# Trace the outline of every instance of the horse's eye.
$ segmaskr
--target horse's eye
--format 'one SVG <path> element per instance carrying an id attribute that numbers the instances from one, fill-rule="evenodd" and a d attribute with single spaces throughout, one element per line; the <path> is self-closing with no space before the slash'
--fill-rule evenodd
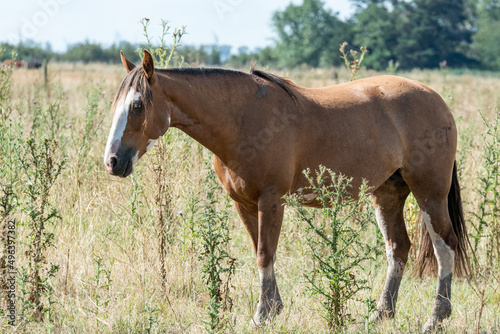
<path id="1" fill-rule="evenodd" d="M 140 113 L 142 108 L 142 103 L 138 102 L 134 102 L 132 106 L 132 112 L 136 113 Z"/>

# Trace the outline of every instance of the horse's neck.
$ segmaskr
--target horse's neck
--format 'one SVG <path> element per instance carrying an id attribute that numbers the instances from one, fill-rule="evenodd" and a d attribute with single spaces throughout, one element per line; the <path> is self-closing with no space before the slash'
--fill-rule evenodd
<path id="1" fill-rule="evenodd" d="M 180 73 L 169 73 L 163 76 L 160 83 L 171 102 L 171 126 L 178 128 L 210 150 L 220 158 L 228 155 L 231 149 L 230 145 L 234 143 L 238 132 L 237 125 L 238 113 L 243 111 L 239 106 L 243 103 L 233 94 L 237 94 L 236 84 L 231 82 L 232 78 L 224 78 L 220 76 L 188 75 Z"/>

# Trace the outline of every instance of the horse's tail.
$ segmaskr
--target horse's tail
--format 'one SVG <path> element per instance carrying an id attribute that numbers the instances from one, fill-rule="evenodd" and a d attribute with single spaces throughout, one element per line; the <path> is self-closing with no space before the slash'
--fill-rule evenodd
<path id="1" fill-rule="evenodd" d="M 460 187 L 457 175 L 457 167 L 455 161 L 453 168 L 452 181 L 448 197 L 448 210 L 454 232 L 458 239 L 457 252 L 455 256 L 454 274 L 458 276 L 468 275 L 470 272 L 470 261 L 467 253 L 467 249 L 470 244 L 463 214 L 462 202 L 460 192 Z M 427 274 L 437 274 L 437 260 L 435 256 L 432 241 L 426 229 L 426 225 L 422 222 L 421 226 L 420 247 L 416 268 L 419 276 L 422 277 Z"/>

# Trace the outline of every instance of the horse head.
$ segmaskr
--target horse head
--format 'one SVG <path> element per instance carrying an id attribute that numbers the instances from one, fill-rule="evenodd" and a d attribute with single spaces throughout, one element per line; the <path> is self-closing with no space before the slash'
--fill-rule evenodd
<path id="1" fill-rule="evenodd" d="M 112 105 L 113 120 L 104 155 L 104 163 L 108 171 L 113 175 L 125 177 L 131 174 L 133 170 L 133 166 L 154 143 L 160 137 L 164 134 L 170 125 L 170 113 L 167 101 L 159 90 L 158 79 L 154 66 L 154 61 L 150 53 L 145 49 L 141 66 L 136 66 L 121 53 L 121 60 L 128 73 L 122 82 Z"/>

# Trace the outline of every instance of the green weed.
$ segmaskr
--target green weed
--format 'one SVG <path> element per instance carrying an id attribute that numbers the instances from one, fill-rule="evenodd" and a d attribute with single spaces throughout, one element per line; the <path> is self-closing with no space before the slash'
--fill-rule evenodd
<path id="1" fill-rule="evenodd" d="M 30 317 L 36 321 L 41 321 L 44 314 L 48 314 L 50 319 L 53 290 L 51 280 L 59 269 L 58 265 L 47 262 L 46 253 L 50 248 L 54 247 L 54 227 L 61 218 L 57 209 L 50 203 L 50 193 L 65 164 L 65 160 L 58 160 L 56 142 L 49 139 L 42 139 L 40 143 L 31 138 L 26 141 L 25 150 L 22 155 L 21 165 L 25 175 L 25 183 L 23 187 L 25 198 L 23 209 L 29 217 L 25 224 L 28 230 L 27 241 L 28 249 L 26 253 L 29 259 L 27 271 L 28 286 L 27 290 L 28 298 L 32 308 Z M 46 297 L 46 302 L 42 301 L 42 296 Z"/>
<path id="2" fill-rule="evenodd" d="M 348 310 L 347 304 L 362 290 L 368 289 L 367 280 L 362 277 L 363 265 L 364 261 L 373 260 L 373 246 L 363 242 L 359 236 L 373 221 L 373 214 L 369 212 L 363 207 L 372 205 L 367 196 L 366 182 L 360 189 L 358 199 L 353 198 L 351 186 L 352 178 L 347 178 L 321 166 L 313 177 L 309 169 L 303 172 L 310 184 L 304 191 L 313 193 L 322 206 L 320 210 L 314 211 L 303 208 L 300 196 L 296 194 L 286 197 L 287 204 L 294 208 L 298 215 L 297 220 L 307 222 L 306 237 L 314 264 L 313 269 L 307 270 L 304 276 L 310 285 L 309 291 L 314 295 L 319 295 L 322 300 L 324 316 L 331 333 L 343 332 L 353 319 Z"/>
<path id="3" fill-rule="evenodd" d="M 394 75 L 398 70 L 399 66 L 399 62 L 396 61 L 396 62 L 392 59 L 390 60 L 389 61 L 386 69 L 386 73 L 387 72 Z"/>
<path id="4" fill-rule="evenodd" d="M 105 310 L 110 302 L 110 292 L 112 281 L 111 276 L 111 272 L 114 262 L 113 258 L 109 264 L 109 269 L 106 268 L 103 257 L 98 256 L 93 259 L 96 266 L 94 276 L 89 279 L 90 300 L 91 300 L 93 307 L 91 308 L 85 308 L 95 316 L 95 329 L 101 329 L 101 317 L 104 321 L 108 316 Z"/>
<path id="5" fill-rule="evenodd" d="M 12 112 L 12 107 L 9 103 L 9 95 L 11 88 L 12 82 L 13 64 L 9 66 L 0 63 L 0 126 L 3 126 L 10 117 Z M 17 55 L 14 51 L 11 58 L 12 60 L 16 59 Z M 0 57 L 4 54 L 4 49 L 0 48 Z"/>
<path id="6" fill-rule="evenodd" d="M 500 157 L 500 116 L 497 106 L 494 109 L 494 118 L 490 120 L 480 113 L 487 130 L 482 134 L 483 142 L 483 150 L 482 154 L 483 164 L 483 174 L 479 179 L 480 183 L 477 192 L 479 196 L 479 212 L 472 212 L 476 219 L 472 225 L 474 232 L 472 235 L 474 252 L 477 254 L 479 245 L 481 239 L 486 238 L 486 258 L 490 266 L 498 265 L 500 260 Z"/>
<path id="7" fill-rule="evenodd" d="M 170 62 L 175 58 L 175 51 L 180 45 L 181 38 L 186 32 L 186 27 L 179 28 L 175 28 L 172 37 L 172 44 L 168 45 L 167 35 L 170 30 L 169 22 L 163 19 L 161 21 L 162 31 L 159 37 L 159 46 L 154 45 L 152 38 L 149 34 L 148 29 L 150 21 L 147 17 L 139 20 L 143 27 L 144 34 L 148 48 L 152 55 L 156 66 L 160 68 L 167 68 L 170 66 Z M 181 67 L 185 59 L 181 56 L 175 59 L 176 63 L 175 66 Z M 139 56 L 142 57 L 144 48 L 138 48 Z"/>
<path id="8" fill-rule="evenodd" d="M 344 61 L 345 65 L 351 74 L 351 81 L 356 80 L 358 74 L 361 68 L 361 64 L 363 60 L 366 53 L 368 53 L 368 49 L 366 47 L 361 47 L 360 50 L 361 54 L 358 60 L 358 52 L 350 49 L 348 53 L 345 51 L 345 47 L 349 44 L 347 42 L 343 42 L 340 47 L 339 52 L 340 50 L 341 56 L 340 56 Z M 349 60 L 349 55 L 351 56 L 352 60 Z"/>
<path id="9" fill-rule="evenodd" d="M 209 320 L 205 322 L 205 328 L 208 333 L 215 333 L 222 332 L 228 323 L 232 306 L 232 300 L 229 295 L 230 281 L 235 269 L 235 259 L 230 256 L 228 252 L 228 244 L 230 240 L 228 225 L 229 214 L 228 212 L 229 200 L 226 196 L 222 209 L 215 209 L 219 202 L 216 192 L 219 187 L 217 182 L 217 178 L 214 171 L 209 167 L 206 179 L 206 196 L 199 223 L 199 228 L 198 232 L 201 243 L 202 251 L 199 257 L 203 263 L 202 268 L 203 278 L 205 279 L 206 289 L 209 293 L 208 310 Z"/>

